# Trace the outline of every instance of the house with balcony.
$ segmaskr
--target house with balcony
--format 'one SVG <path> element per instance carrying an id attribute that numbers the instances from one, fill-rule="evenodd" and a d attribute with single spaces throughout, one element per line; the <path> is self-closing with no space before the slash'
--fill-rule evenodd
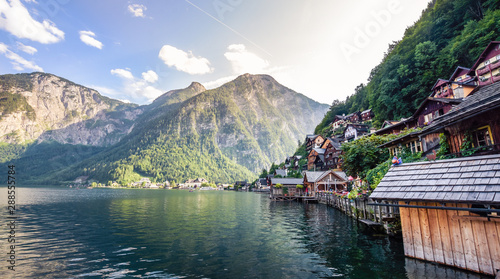
<path id="1" fill-rule="evenodd" d="M 478 89 L 471 95 L 466 98 L 458 105 L 441 117 L 437 118 L 433 123 L 420 132 L 420 137 L 424 137 L 430 134 L 443 133 L 447 136 L 450 148 L 450 152 L 458 156 L 462 156 L 460 148 L 465 139 L 470 141 L 474 150 L 475 154 L 482 154 L 495 153 L 500 151 L 499 145 L 500 141 L 500 83 L 494 83 L 482 87 Z"/>
<path id="2" fill-rule="evenodd" d="M 500 41 L 491 41 L 475 63 L 470 70 L 469 75 L 474 75 L 477 80 L 477 86 L 480 87 L 487 85 L 492 84 L 500 80 Z"/>

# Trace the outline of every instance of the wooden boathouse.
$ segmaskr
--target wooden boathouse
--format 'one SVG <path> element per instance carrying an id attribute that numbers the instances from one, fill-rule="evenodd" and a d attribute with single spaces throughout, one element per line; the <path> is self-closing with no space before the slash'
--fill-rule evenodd
<path id="1" fill-rule="evenodd" d="M 400 212 L 405 254 L 406 256 L 456 267 L 490 275 L 500 276 L 500 155 L 490 155 L 437 161 L 412 163 L 392 167 L 374 191 L 370 197 L 380 205 L 387 206 L 385 202 L 397 202 Z"/>

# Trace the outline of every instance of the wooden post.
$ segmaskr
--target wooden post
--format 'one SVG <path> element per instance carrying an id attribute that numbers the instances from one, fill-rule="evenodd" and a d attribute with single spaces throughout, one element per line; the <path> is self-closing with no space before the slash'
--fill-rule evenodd
<path id="1" fill-rule="evenodd" d="M 382 223 L 382 215 L 381 206 L 378 206 L 378 217 L 379 217 L 378 221 L 381 225 Z M 376 221 L 376 217 L 375 215 L 375 219 Z"/>
<path id="2" fill-rule="evenodd" d="M 363 202 L 363 215 L 364 219 L 368 219 L 367 217 L 367 213 L 366 208 L 367 200 L 366 198 Z"/>

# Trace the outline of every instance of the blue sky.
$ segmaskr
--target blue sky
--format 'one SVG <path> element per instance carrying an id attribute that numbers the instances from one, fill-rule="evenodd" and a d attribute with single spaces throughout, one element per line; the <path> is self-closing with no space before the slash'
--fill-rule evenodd
<path id="1" fill-rule="evenodd" d="M 244 73 L 273 75 L 278 82 L 319 102 L 330 104 L 335 99 L 341 100 L 354 93 L 354 88 L 361 83 L 366 83 L 370 70 L 380 62 L 390 42 L 401 39 L 405 29 L 417 21 L 428 0 L 356 0 L 350 1 L 324 0 L 320 1 L 300 0 L 167 0 L 160 1 L 136 0 L 123 1 L 114 0 L 0 0 L 0 74 L 41 71 L 54 74 L 99 91 L 103 95 L 140 104 L 146 104 L 168 90 L 185 88 L 194 80 L 210 88 L 214 88 Z"/>

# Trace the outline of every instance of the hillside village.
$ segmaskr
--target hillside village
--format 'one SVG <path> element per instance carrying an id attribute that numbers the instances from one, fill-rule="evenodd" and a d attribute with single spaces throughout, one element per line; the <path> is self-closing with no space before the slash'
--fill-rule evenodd
<path id="1" fill-rule="evenodd" d="M 422 160 L 435 160 L 438 151 L 444 144 L 448 150 L 441 158 L 461 157 L 468 155 L 482 155 L 499 153 L 500 131 L 500 115 L 498 110 L 500 104 L 500 41 L 491 41 L 471 68 L 458 66 L 448 79 L 439 78 L 431 89 L 430 95 L 421 104 L 411 117 L 395 120 L 389 119 L 385 121 L 380 129 L 374 129 L 371 122 L 374 116 L 372 110 L 359 111 L 346 115 L 336 115 L 331 125 L 330 135 L 307 135 L 304 141 L 305 151 L 286 158 L 284 163 L 267 174 L 265 180 L 261 178 L 258 182 L 258 187 L 281 185 L 288 189 L 288 194 L 297 193 L 313 195 L 317 192 L 332 190 L 346 193 L 349 180 L 343 171 L 343 144 L 374 135 L 398 135 L 398 137 L 379 146 L 392 156 L 400 157 L 403 149 L 407 149 Z M 367 183 L 355 174 L 351 174 L 349 178 L 359 187 Z M 303 178 L 292 178 L 290 174 L 297 176 L 297 171 L 302 173 Z M 440 142 L 440 138 L 444 138 L 445 142 Z"/>
<path id="2" fill-rule="evenodd" d="M 500 78 L 500 41 L 491 41 L 470 68 L 459 66 L 448 79 L 438 79 L 430 90 L 430 94 L 410 117 L 398 120 L 386 120 L 380 129 L 374 130 L 370 122 L 373 115 L 370 110 L 344 115 L 337 115 L 331 125 L 331 136 L 321 135 L 308 135 L 305 139 L 303 157 L 296 154 L 290 157 L 275 171 L 261 181 L 270 187 L 271 198 L 278 201 L 295 200 L 306 202 L 322 202 L 337 208 L 371 227 L 383 227 L 387 233 L 400 233 L 403 237 L 405 256 L 469 270 L 484 274 L 500 276 L 500 243 L 498 237 L 500 205 Z M 371 154 L 356 154 L 354 162 L 347 152 L 362 153 L 355 144 L 374 143 L 374 139 L 389 139 L 375 148 L 389 159 L 367 171 L 356 173 L 351 165 Z M 300 178 L 286 177 L 288 172 L 295 176 L 298 170 L 304 176 Z M 374 173 L 377 179 L 368 177 Z"/>

